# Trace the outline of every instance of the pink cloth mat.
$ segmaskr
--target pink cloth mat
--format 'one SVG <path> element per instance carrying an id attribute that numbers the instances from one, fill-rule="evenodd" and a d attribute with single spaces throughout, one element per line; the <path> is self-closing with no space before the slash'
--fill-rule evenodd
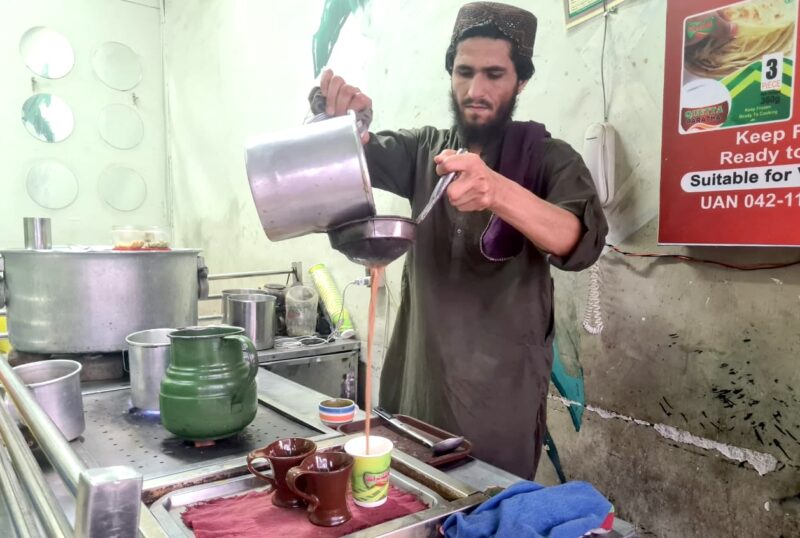
<path id="1" fill-rule="evenodd" d="M 271 491 L 252 492 L 242 496 L 218 499 L 189 506 L 181 516 L 183 521 L 194 533 L 197 538 L 261 538 L 265 536 L 276 536 L 298 538 L 319 538 L 338 537 L 427 509 L 427 505 L 418 500 L 416 496 L 390 486 L 389 497 L 383 506 L 375 508 L 361 508 L 355 505 L 348 493 L 348 502 L 353 518 L 347 522 L 335 527 L 319 527 L 309 522 L 306 509 L 289 509 L 276 507 L 270 502 Z"/>

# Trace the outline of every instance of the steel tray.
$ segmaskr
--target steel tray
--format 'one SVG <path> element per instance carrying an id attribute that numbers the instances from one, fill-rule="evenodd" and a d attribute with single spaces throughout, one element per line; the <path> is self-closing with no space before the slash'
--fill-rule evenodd
<path id="1" fill-rule="evenodd" d="M 467 439 L 456 449 L 452 452 L 440 455 L 434 455 L 433 451 L 424 445 L 391 427 L 388 421 L 380 417 L 372 417 L 371 422 L 371 434 L 389 438 L 394 444 L 404 452 L 434 467 L 439 468 L 462 461 L 470 457 L 472 445 Z M 403 414 L 395 414 L 394 418 L 417 430 L 425 436 L 436 441 L 454 437 L 453 434 L 422 421 Z M 365 425 L 365 420 L 362 420 L 339 426 L 339 431 L 346 434 L 350 434 L 364 431 Z"/>
<path id="2" fill-rule="evenodd" d="M 450 514 L 470 508 L 486 500 L 483 494 L 475 494 L 454 502 L 448 502 L 435 492 L 416 481 L 392 469 L 390 483 L 399 489 L 416 494 L 419 500 L 427 506 L 426 510 L 347 535 L 352 538 L 362 538 L 384 536 L 421 536 L 434 535 L 439 524 Z M 159 499 L 150 506 L 151 512 L 169 537 L 193 537 L 193 532 L 182 522 L 181 515 L 192 504 L 269 489 L 262 481 L 249 474 L 233 478 L 190 487 L 174 491 Z"/>

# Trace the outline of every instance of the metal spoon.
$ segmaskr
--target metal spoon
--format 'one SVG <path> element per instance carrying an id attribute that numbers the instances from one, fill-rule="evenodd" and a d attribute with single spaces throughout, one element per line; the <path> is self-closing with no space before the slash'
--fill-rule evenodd
<path id="1" fill-rule="evenodd" d="M 450 452 L 462 445 L 464 441 L 464 437 L 453 437 L 434 442 L 394 417 L 392 414 L 379 407 L 373 410 L 377 415 L 385 420 L 393 427 L 429 448 L 433 451 L 434 456 L 436 456 Z"/>
<path id="2" fill-rule="evenodd" d="M 452 172 L 444 176 L 442 176 L 437 183 L 426 205 L 416 219 L 416 223 L 419 224 L 425 219 L 432 209 L 442 196 L 451 182 L 455 179 L 458 174 L 457 172 Z M 462 148 L 457 151 L 457 154 L 462 154 L 467 152 L 467 148 Z"/>

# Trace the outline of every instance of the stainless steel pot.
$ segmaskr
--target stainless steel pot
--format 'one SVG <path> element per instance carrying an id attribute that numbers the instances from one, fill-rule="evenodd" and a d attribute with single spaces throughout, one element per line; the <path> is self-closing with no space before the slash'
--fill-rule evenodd
<path id="1" fill-rule="evenodd" d="M 78 438 L 85 429 L 85 422 L 80 380 L 81 364 L 75 361 L 67 360 L 45 360 L 22 365 L 12 368 L 15 372 L 31 391 L 36 401 L 48 415 L 68 441 Z M 8 403 L 13 416 L 20 420 L 18 412 L 12 403 Z"/>
<path id="2" fill-rule="evenodd" d="M 179 249 L 168 251 L 116 251 L 106 248 L 58 248 L 50 250 L 9 250 L 0 252 L 0 288 L 4 288 L 7 309 L 9 338 L 13 347 L 21 351 L 35 353 L 78 353 L 122 351 L 126 346 L 126 335 L 151 328 L 192 326 L 197 324 L 197 301 L 202 292 L 207 293 L 207 270 L 197 250 Z"/>
<path id="3" fill-rule="evenodd" d="M 259 289 L 249 288 L 239 288 L 237 289 L 230 289 L 222 290 L 221 295 L 221 312 L 223 323 L 229 323 L 224 320 L 228 319 L 228 309 L 229 307 L 228 298 L 233 295 L 249 294 L 256 295 L 268 295 L 267 292 Z"/>
<path id="4" fill-rule="evenodd" d="M 159 412 L 159 399 L 160 385 L 168 367 L 170 358 L 170 340 L 168 335 L 176 330 L 169 328 L 146 330 L 131 334 L 127 337 L 131 391 L 131 405 L 140 411 L 153 412 Z"/>
<path id="5" fill-rule="evenodd" d="M 276 299 L 273 295 L 261 294 L 234 294 L 227 297 L 227 313 L 222 322 L 232 326 L 244 328 L 246 336 L 252 340 L 257 350 L 264 350 L 274 348 L 274 339 L 276 328 Z"/>
<path id="6" fill-rule="evenodd" d="M 281 132 L 256 138 L 248 142 L 246 154 L 246 167 L 252 194 L 263 227 L 270 240 L 278 241 L 314 232 L 324 232 L 343 223 L 374 216 L 375 208 L 367 166 L 360 137 L 357 130 L 355 115 L 351 114 L 300 126 Z"/>

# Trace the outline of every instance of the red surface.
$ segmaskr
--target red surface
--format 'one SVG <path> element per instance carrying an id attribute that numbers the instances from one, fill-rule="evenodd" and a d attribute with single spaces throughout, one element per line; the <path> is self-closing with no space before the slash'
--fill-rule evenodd
<path id="1" fill-rule="evenodd" d="M 348 502 L 353 518 L 345 524 L 335 527 L 319 527 L 309 523 L 305 509 L 288 509 L 275 507 L 271 502 L 270 491 L 256 492 L 237 497 L 219 499 L 190 506 L 182 515 L 182 519 L 198 538 L 261 538 L 265 536 L 276 536 L 298 538 L 319 538 L 338 537 L 427 509 L 426 505 L 421 502 L 412 494 L 403 492 L 394 487 L 390 487 L 389 498 L 383 506 L 376 508 L 360 508 L 353 504 L 352 500 L 348 495 Z"/>
<path id="2" fill-rule="evenodd" d="M 800 123 L 800 97 L 798 93 L 800 69 L 796 66 L 793 87 L 792 117 L 785 121 L 685 135 L 679 134 L 680 102 L 683 62 L 683 44 L 684 22 L 687 17 L 733 4 L 737 0 L 668 0 L 664 84 L 661 181 L 660 188 L 659 244 L 708 245 L 800 245 L 800 208 L 795 197 L 791 208 L 784 202 L 787 195 L 800 193 L 798 188 L 729 191 L 704 193 L 684 192 L 680 184 L 683 174 L 695 171 L 721 171 L 727 169 L 748 168 L 746 164 L 738 165 L 720 164 L 720 154 L 724 151 L 757 151 L 765 148 L 781 150 L 780 156 L 773 165 L 754 164 L 749 167 L 800 164 L 785 155 L 786 147 L 800 147 L 800 139 L 793 138 L 793 125 Z M 752 134 L 780 130 L 786 132 L 786 137 L 781 143 L 737 144 L 737 133 L 744 130 Z M 737 208 L 701 209 L 701 195 L 738 195 L 739 204 Z M 748 192 L 757 195 L 772 193 L 779 202 L 772 207 L 744 207 L 743 198 Z"/>
<path id="3" fill-rule="evenodd" d="M 607 516 L 601 525 L 600 529 L 601 528 L 605 530 L 613 530 L 614 521 L 615 517 L 614 513 L 612 510 Z"/>

